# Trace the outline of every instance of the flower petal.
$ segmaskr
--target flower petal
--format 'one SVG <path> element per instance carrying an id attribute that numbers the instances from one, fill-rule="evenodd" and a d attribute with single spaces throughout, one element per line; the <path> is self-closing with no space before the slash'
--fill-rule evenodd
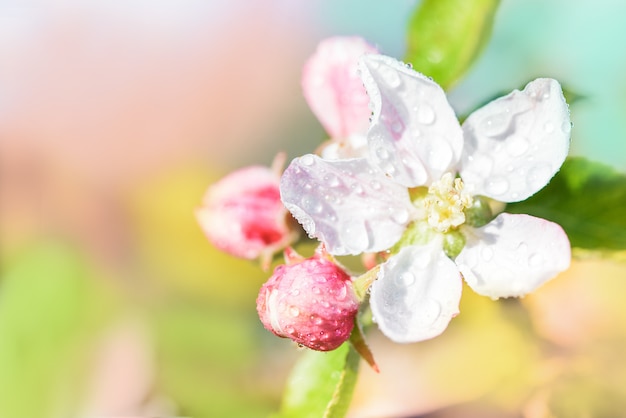
<path id="1" fill-rule="evenodd" d="M 432 80 L 414 71 L 395 59 L 380 55 L 365 55 L 358 61 L 364 85 L 370 97 L 373 114 L 368 137 L 371 158 L 384 172 L 398 182 L 408 187 L 414 187 L 424 185 L 440 178 L 442 174 L 453 169 L 459 161 L 463 145 L 462 131 L 453 110 L 448 103 L 444 91 Z"/>
<path id="2" fill-rule="evenodd" d="M 251 166 L 233 172 L 208 188 L 203 198 L 203 205 L 195 211 L 196 217 L 207 238 L 220 250 L 241 258 L 252 259 L 281 249 L 298 238 L 287 221 L 287 213 L 280 199 L 278 175 L 269 167 Z"/>
<path id="3" fill-rule="evenodd" d="M 451 319 L 459 313 L 458 307 L 462 290 L 462 281 L 456 265 L 443 253 L 440 242 L 432 241 L 428 246 L 407 246 L 382 265 L 378 278 L 372 285 L 370 302 L 373 315 L 382 332 L 393 341 L 402 343 L 415 342 L 435 337 L 444 331 Z"/>
<path id="4" fill-rule="evenodd" d="M 376 49 L 360 37 L 332 37 L 321 42 L 316 51 L 309 59 L 305 65 L 302 78 L 302 85 L 304 96 L 311 109 L 332 138 L 343 139 L 352 134 L 366 132 L 369 118 L 368 98 L 362 83 L 357 73 L 357 62 L 359 57 L 365 53 L 376 53 Z"/>
<path id="5" fill-rule="evenodd" d="M 568 108 L 559 83 L 551 79 L 537 79 L 528 84 L 522 92 L 516 90 L 506 96 L 493 101 L 470 115 L 463 125 L 465 143 L 460 173 L 469 191 L 475 194 L 481 194 L 505 202 L 512 202 L 524 200 L 544 187 L 559 169 L 568 153 L 571 127 Z"/>
<path id="6" fill-rule="evenodd" d="M 527 215 L 517 215 L 502 213 L 491 222 L 483 227 L 475 229 L 468 235 L 466 245 L 457 258 L 456 262 L 468 285 L 479 294 L 494 298 L 520 296 L 530 292 L 569 267 L 571 256 L 571 247 L 567 236 L 559 224 Z"/>
<path id="7" fill-rule="evenodd" d="M 400 238 L 410 217 L 411 205 L 407 189 L 387 178 L 369 163 L 367 159 L 356 159 L 327 161 L 311 154 L 294 159 L 283 175 L 280 186 L 282 202 L 300 223 L 311 237 L 316 237 L 324 243 L 331 254 L 340 255 L 381 251 L 389 248 Z"/>

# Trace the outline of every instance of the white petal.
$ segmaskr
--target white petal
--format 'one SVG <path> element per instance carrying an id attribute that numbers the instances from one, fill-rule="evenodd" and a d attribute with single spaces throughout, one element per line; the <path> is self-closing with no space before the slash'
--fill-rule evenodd
<path id="1" fill-rule="evenodd" d="M 443 253 L 440 242 L 433 242 L 426 246 L 407 246 L 382 265 L 378 278 L 372 285 L 370 302 L 373 315 L 382 332 L 393 341 L 403 343 L 420 341 L 432 338 L 442 333 L 446 328 L 451 319 L 459 313 L 459 303 L 462 290 L 462 281 L 456 265 Z"/>
<path id="2" fill-rule="evenodd" d="M 316 237 L 326 244 L 327 250 L 333 255 L 359 254 L 363 252 L 375 252 L 388 249 L 400 238 L 410 218 L 411 205 L 407 189 L 387 178 L 366 159 L 356 159 L 327 161 L 311 154 L 293 160 L 281 178 L 281 199 L 286 207 L 302 225 L 311 237 Z"/>
<path id="3" fill-rule="evenodd" d="M 470 115 L 463 125 L 465 141 L 460 173 L 469 191 L 474 194 L 481 194 L 505 202 L 512 202 L 524 200 L 544 187 L 559 169 L 568 153 L 571 127 L 568 108 L 558 82 L 551 79 L 537 79 L 527 85 L 522 92 L 516 90 L 510 94 L 491 102 Z"/>
<path id="4" fill-rule="evenodd" d="M 395 59 L 386 56 L 369 54 L 362 56 L 359 62 L 359 67 L 365 87 L 370 97 L 370 106 L 373 112 L 372 121 L 368 135 L 371 158 L 385 173 L 407 187 L 414 187 L 428 184 L 440 178 L 442 174 L 455 168 L 460 158 L 463 145 L 462 131 L 453 110 L 447 101 L 444 91 L 432 80 L 414 71 Z"/>
<path id="5" fill-rule="evenodd" d="M 467 283 L 477 293 L 494 298 L 502 297 L 521 296 L 530 292 L 569 267 L 571 256 L 570 244 L 566 234 L 559 225 L 549 221 L 527 215 L 517 215 L 501 213 L 490 223 L 467 234 L 467 242 L 465 247 L 455 260 Z"/>

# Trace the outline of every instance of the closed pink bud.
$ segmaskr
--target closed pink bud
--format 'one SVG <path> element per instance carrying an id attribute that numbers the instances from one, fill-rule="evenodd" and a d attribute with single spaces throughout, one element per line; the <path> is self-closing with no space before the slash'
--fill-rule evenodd
<path id="1" fill-rule="evenodd" d="M 287 211 L 280 200 L 279 183 L 280 178 L 277 170 L 261 166 L 251 166 L 233 172 L 210 187 L 204 196 L 202 207 L 196 210 L 196 217 L 206 236 L 216 247 L 225 252 L 241 258 L 250 259 L 261 257 L 268 262 L 272 254 L 283 249 L 297 238 L 298 232 Z"/>
<path id="2" fill-rule="evenodd" d="M 276 268 L 271 278 L 262 286 L 257 299 L 257 310 L 264 327 L 280 337 L 289 338 L 299 344 L 318 351 L 329 351 L 337 348 L 348 339 L 352 331 L 356 314 L 359 306 L 359 302 L 353 290 L 350 276 L 337 265 L 322 254 L 318 253 L 314 256 L 289 265 L 281 265 Z"/>

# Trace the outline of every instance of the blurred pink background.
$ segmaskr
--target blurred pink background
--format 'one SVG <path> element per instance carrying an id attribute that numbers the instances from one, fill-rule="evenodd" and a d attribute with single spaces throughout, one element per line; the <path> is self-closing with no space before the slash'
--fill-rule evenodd
<path id="1" fill-rule="evenodd" d="M 417 2 L 403 0 L 390 4 L 347 2 L 229 1 L 135 1 L 44 3 L 7 2 L 0 4 L 0 268 L 3 278 L 0 304 L 23 307 L 38 328 L 52 330 L 51 345 L 67 337 L 66 358 L 44 357 L 50 347 L 36 344 L 49 373 L 75 390 L 61 395 L 51 416 L 203 415 L 262 416 L 277 408 L 285 377 L 299 353 L 288 341 L 278 340 L 262 329 L 254 311 L 256 292 L 267 276 L 257 266 L 219 253 L 206 242 L 192 215 L 207 186 L 228 171 L 248 164 L 269 164 L 277 151 L 287 151 L 290 157 L 315 149 L 326 136 L 305 103 L 300 90 L 301 67 L 320 39 L 335 34 L 363 35 L 389 54 L 402 57 L 407 16 Z M 374 333 L 371 344 L 383 372 L 375 376 L 365 366 L 352 409 L 355 417 L 415 416 L 431 412 L 435 416 L 549 416 L 545 405 L 592 392 L 590 405 L 608 393 L 619 398 L 624 381 L 622 360 L 626 314 L 616 295 L 623 294 L 624 265 L 613 261 L 582 260 L 540 292 L 523 300 L 535 333 L 516 327 L 515 308 L 464 295 L 463 315 L 443 338 L 412 346 L 393 345 Z M 47 297 L 45 287 L 20 290 L 9 280 L 16 260 L 28 263 L 31 249 L 51 240 L 71 247 L 71 256 L 88 265 L 80 291 L 67 297 L 104 304 L 105 317 L 74 340 L 45 321 L 51 314 L 32 301 Z M 24 403 L 49 390 L 44 384 L 32 393 L 27 379 L 14 384 L 11 373 L 0 371 L 0 401 L 22 390 Z M 495 91 L 462 85 L 451 96 L 464 108 Z M 0 345 L 19 334 L 15 315 L 0 306 Z M 483 59 L 468 76 L 479 84 L 492 82 Z M 12 358 L 0 349 L 0 361 L 31 363 L 37 377 L 45 368 L 20 354 Z M 555 385 L 559 377 L 572 375 L 593 387 L 591 392 L 575 386 Z M 512 45 L 504 35 L 485 53 L 491 59 Z M 521 2 L 503 2 L 502 17 L 514 15 Z M 600 150 L 583 138 L 573 151 Z M 68 315 L 76 318 L 91 312 L 87 302 Z M 70 364 L 81 369 L 80 379 L 64 375 Z M 50 299 L 49 309 L 63 308 L 66 302 Z M 576 75 L 559 66 L 556 70 L 576 81 Z M 501 22 L 494 31 L 494 37 L 509 28 Z M 560 21 L 557 11 L 543 18 Z M 543 61 L 526 71 L 542 70 Z M 65 280 L 52 274 L 42 280 Z M 24 341 L 37 341 L 24 331 Z M 474 402 L 462 412 L 456 408 Z"/>

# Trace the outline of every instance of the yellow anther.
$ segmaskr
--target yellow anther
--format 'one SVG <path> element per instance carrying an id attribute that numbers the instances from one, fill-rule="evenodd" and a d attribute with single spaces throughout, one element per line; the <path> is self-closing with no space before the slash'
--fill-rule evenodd
<path id="1" fill-rule="evenodd" d="M 452 228 L 458 227 L 465 222 L 465 215 L 464 210 L 472 205 L 472 197 L 467 193 L 463 191 L 464 186 L 461 178 L 454 178 L 451 173 L 445 173 L 440 180 L 433 183 L 429 188 L 428 193 L 424 200 L 424 206 L 426 210 L 428 224 L 438 231 L 443 233 L 447 232 Z"/>

